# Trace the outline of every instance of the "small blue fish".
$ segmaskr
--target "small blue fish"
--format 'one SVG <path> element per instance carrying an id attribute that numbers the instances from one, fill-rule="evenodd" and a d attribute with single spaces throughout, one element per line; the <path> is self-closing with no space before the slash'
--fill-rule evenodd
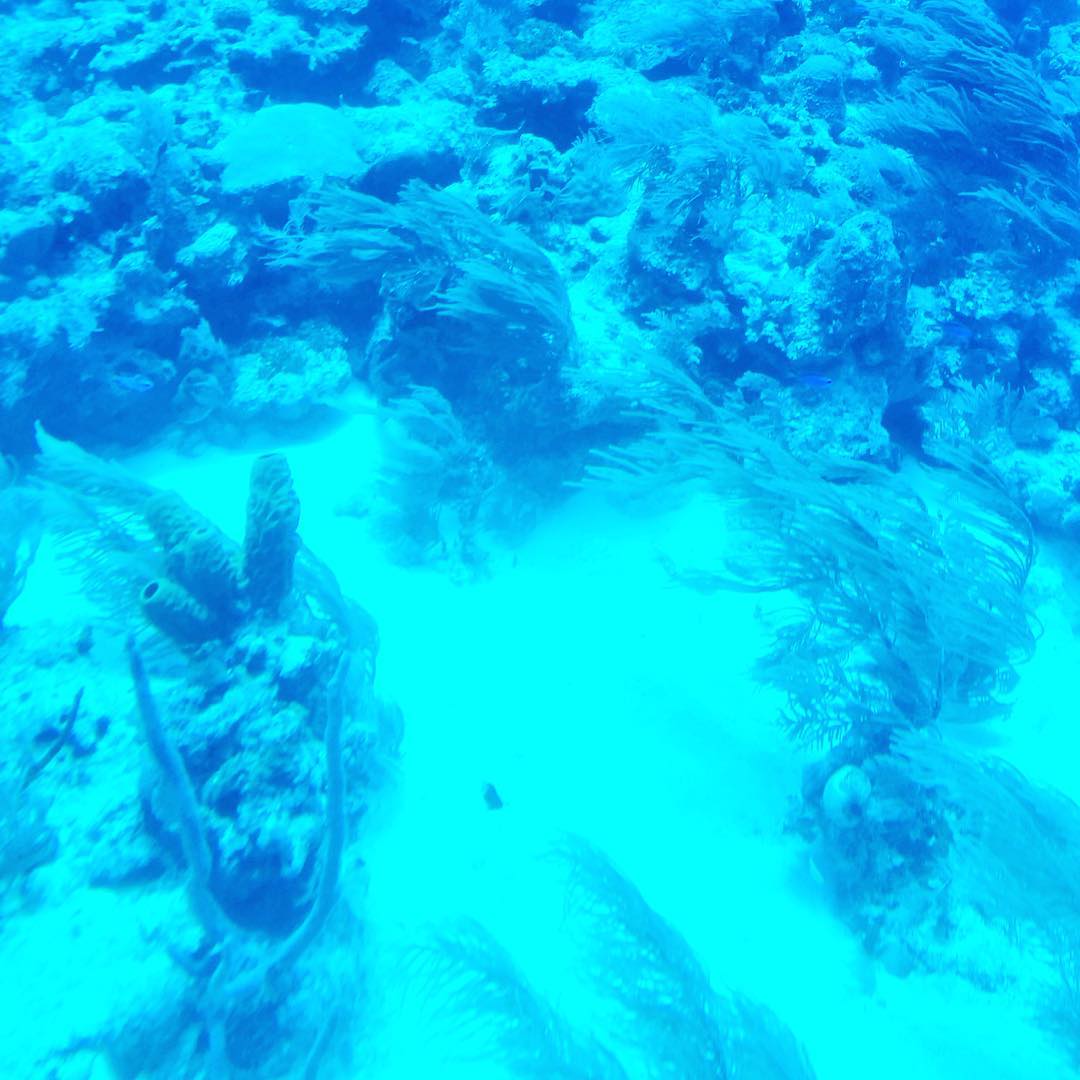
<path id="1" fill-rule="evenodd" d="M 111 380 L 112 384 L 119 389 L 135 393 L 145 393 L 153 389 L 155 384 L 152 378 L 142 373 L 134 372 L 132 373 L 113 373 Z"/>
<path id="2" fill-rule="evenodd" d="M 824 374 L 807 372 L 798 374 L 797 380 L 799 384 L 810 389 L 823 390 L 831 386 L 833 382 L 832 378 Z"/>

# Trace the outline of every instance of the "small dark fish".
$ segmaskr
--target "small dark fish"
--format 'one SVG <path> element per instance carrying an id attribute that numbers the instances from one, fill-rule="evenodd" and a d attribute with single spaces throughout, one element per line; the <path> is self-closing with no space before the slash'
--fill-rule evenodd
<path id="1" fill-rule="evenodd" d="M 482 790 L 482 795 L 487 808 L 491 810 L 496 810 L 501 809 L 504 805 L 498 793 L 493 784 L 489 783 L 485 783 Z"/>
<path id="2" fill-rule="evenodd" d="M 827 375 L 816 373 L 807 372 L 798 374 L 797 380 L 800 385 L 812 389 L 823 390 L 829 388 L 833 383 L 833 379 Z"/>
<path id="3" fill-rule="evenodd" d="M 142 373 L 114 373 L 111 380 L 114 386 L 123 390 L 135 393 L 146 393 L 154 388 L 154 381 L 148 376 Z"/>

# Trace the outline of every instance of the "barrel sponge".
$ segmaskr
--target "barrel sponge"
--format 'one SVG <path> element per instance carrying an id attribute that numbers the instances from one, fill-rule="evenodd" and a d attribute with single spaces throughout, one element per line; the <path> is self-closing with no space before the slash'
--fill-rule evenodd
<path id="1" fill-rule="evenodd" d="M 300 542 L 297 530 L 300 517 L 300 503 L 293 485 L 291 471 L 285 457 L 279 453 L 260 456 L 254 463 L 251 473 L 244 544 L 244 568 L 249 599 L 253 609 L 276 614 L 292 588 L 294 565 Z"/>
<path id="2" fill-rule="evenodd" d="M 241 574 L 236 544 L 208 520 L 192 510 L 177 494 L 166 492 L 154 496 L 148 500 L 145 510 L 146 521 L 165 552 L 166 573 L 209 610 L 224 630 L 235 620 L 241 594 Z"/>
<path id="3" fill-rule="evenodd" d="M 216 621 L 209 611 L 181 586 L 167 578 L 150 581 L 143 589 L 140 598 L 142 610 L 148 621 L 164 634 L 181 646 L 197 647 L 216 637 Z"/>
<path id="4" fill-rule="evenodd" d="M 173 492 L 159 492 L 150 497 L 146 502 L 144 509 L 145 519 L 155 537 L 165 550 L 167 554 L 172 552 L 194 529 L 207 524 L 180 496 Z"/>
<path id="5" fill-rule="evenodd" d="M 204 604 L 208 606 L 223 623 L 233 623 L 236 618 L 241 596 L 241 566 L 235 543 L 213 526 L 200 525 L 189 533 L 171 554 L 170 567 L 176 579 Z"/>

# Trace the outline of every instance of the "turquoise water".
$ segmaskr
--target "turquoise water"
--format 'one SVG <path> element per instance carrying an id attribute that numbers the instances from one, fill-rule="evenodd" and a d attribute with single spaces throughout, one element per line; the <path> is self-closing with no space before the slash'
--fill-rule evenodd
<path id="1" fill-rule="evenodd" d="M 1080 321 L 1075 252 L 1080 232 L 1080 11 L 1073 2 L 508 0 L 219 0 L 208 5 L 101 1 L 5 5 L 0 183 L 0 719 L 0 1077 L 31 1080 L 447 1078 L 1068 1078 L 1080 1062 L 1080 806 L 1071 675 L 1076 671 Z"/>

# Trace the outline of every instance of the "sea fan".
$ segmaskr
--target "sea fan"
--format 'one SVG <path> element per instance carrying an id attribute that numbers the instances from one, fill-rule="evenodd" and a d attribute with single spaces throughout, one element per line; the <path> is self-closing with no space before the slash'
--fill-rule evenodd
<path id="1" fill-rule="evenodd" d="M 657 365 L 653 383 L 637 386 L 636 412 L 655 415 L 653 434 L 631 446 L 599 453 L 592 476 L 622 490 L 703 488 L 728 506 L 731 532 L 725 548 L 740 552 L 738 561 L 729 558 L 715 583 L 748 591 L 791 591 L 799 604 L 781 615 L 772 649 L 760 662 L 758 676 L 787 693 L 786 727 L 808 742 L 831 741 L 864 724 L 925 726 L 940 718 L 980 719 L 1006 708 L 1005 698 L 1016 679 L 1014 665 L 1030 656 L 1035 643 L 1022 592 L 1035 555 L 1031 527 L 990 464 L 973 446 L 938 442 L 926 447 L 936 466 L 911 480 L 870 462 L 836 460 L 820 455 L 798 459 L 740 415 L 712 403 L 686 373 Z"/>
<path id="2" fill-rule="evenodd" d="M 41 451 L 35 479 L 40 488 L 60 562 L 78 576 L 88 596 L 114 624 L 115 633 L 124 637 L 134 626 L 143 624 L 139 614 L 139 594 L 144 585 L 161 573 L 164 558 L 141 511 L 155 490 L 118 466 L 90 454 L 73 443 L 53 438 L 38 424 L 36 436 Z"/>
<path id="3" fill-rule="evenodd" d="M 971 201 L 966 210 L 958 205 L 955 220 L 976 215 L 991 228 L 965 230 L 965 242 L 982 233 L 993 242 L 1000 233 L 980 204 L 986 205 L 998 222 L 1003 209 L 1031 253 L 1061 252 L 1067 254 L 1080 234 L 1080 200 L 1076 195 L 1080 173 L 1080 148 L 1055 90 L 1014 46 L 1009 34 L 985 3 L 962 3 L 957 0 L 929 0 L 914 7 L 874 0 L 862 0 L 858 7 L 866 14 L 857 32 L 887 63 L 901 68 L 904 74 L 893 97 L 860 109 L 852 122 L 910 151 L 927 173 L 937 177 L 942 191 L 952 200 L 954 192 Z"/>
<path id="4" fill-rule="evenodd" d="M 503 1065 L 513 1076 L 538 1080 L 620 1080 L 626 1075 L 614 1057 L 594 1041 L 575 1033 L 561 1016 L 528 982 L 509 954 L 484 927 L 472 920 L 461 920 L 433 934 L 428 944 L 414 950 L 407 965 L 424 999 L 428 1037 L 440 1047 L 446 1062 Z"/>
<path id="5" fill-rule="evenodd" d="M 366 352 L 367 377 L 380 399 L 394 399 L 415 384 L 434 388 L 448 400 L 470 436 L 484 443 L 501 464 L 516 465 L 528 473 L 538 459 L 557 454 L 573 411 L 562 369 L 574 348 L 575 335 L 567 289 L 552 260 L 520 229 L 491 219 L 457 195 L 413 181 L 390 203 L 334 185 L 326 185 L 311 204 L 299 208 L 286 230 L 268 237 L 271 265 L 310 272 L 317 284 L 350 294 L 350 302 L 357 303 L 356 286 L 367 283 L 370 300 L 383 305 Z"/>
<path id="6" fill-rule="evenodd" d="M 1034 925 L 1045 939 L 1054 935 L 1061 926 L 1076 923 L 1080 900 L 1080 807 L 1056 790 L 1036 785 L 1002 759 L 977 756 L 924 733 L 898 733 L 893 740 L 893 749 L 919 784 L 938 790 L 951 810 L 953 845 L 950 854 L 951 889 L 989 917 Z"/>
<path id="7" fill-rule="evenodd" d="M 631 1048 L 651 1077 L 691 1080 L 728 1076 L 728 1011 L 711 988 L 708 977 L 687 942 L 651 908 L 634 885 L 620 874 L 603 854 L 580 840 L 571 840 L 561 853 L 568 869 L 567 909 L 584 951 L 587 978 L 613 1004 L 612 1021 L 617 1039 Z"/>
<path id="8" fill-rule="evenodd" d="M 567 920 L 584 953 L 583 973 L 599 994 L 610 1003 L 614 1039 L 632 1053 L 643 1075 L 660 1080 L 714 1080 L 718 1078 L 757 1080 L 812 1080 L 814 1074 L 803 1049 L 790 1031 L 770 1010 L 741 996 L 717 993 L 692 949 L 682 936 L 649 905 L 640 892 L 603 854 L 580 839 L 568 837 L 556 855 L 567 868 Z"/>
<path id="9" fill-rule="evenodd" d="M 491 357 L 504 355 L 499 343 L 514 349 L 521 360 L 538 353 L 561 356 L 573 339 L 568 297 L 562 280 L 548 256 L 520 230 L 492 220 L 458 196 L 415 181 L 406 186 L 394 204 L 328 183 L 312 203 L 300 207 L 286 231 L 267 235 L 270 265 L 315 271 L 320 282 L 339 287 L 367 280 L 380 282 L 384 294 L 416 316 L 424 312 L 434 312 L 442 322 L 447 346 L 461 352 L 479 348 Z"/>
<path id="10" fill-rule="evenodd" d="M 36 555 L 40 537 L 37 502 L 26 489 L 9 486 L 0 489 L 0 630 L 2 630 L 8 609 L 23 590 L 27 575 Z"/>

